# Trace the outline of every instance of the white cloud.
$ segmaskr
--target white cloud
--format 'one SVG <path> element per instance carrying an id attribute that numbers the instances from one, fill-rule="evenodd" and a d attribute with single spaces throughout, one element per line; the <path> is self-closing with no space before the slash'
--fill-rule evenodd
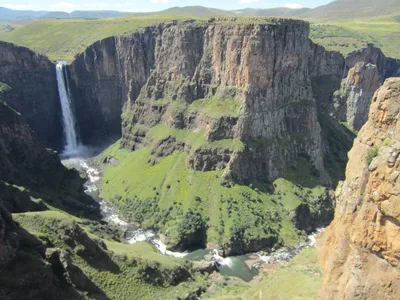
<path id="1" fill-rule="evenodd" d="M 259 0 L 239 0 L 239 3 L 244 4 L 258 3 L 261 1 Z"/>
<path id="2" fill-rule="evenodd" d="M 32 8 L 32 5 L 18 4 L 3 4 L 5 5 L 0 5 L 0 6 L 10 9 L 20 10 L 24 10 Z"/>
<path id="3" fill-rule="evenodd" d="M 59 2 L 51 4 L 48 6 L 53 9 L 65 11 L 71 11 L 78 8 L 80 6 L 73 3 L 67 2 Z"/>
<path id="4" fill-rule="evenodd" d="M 286 3 L 284 6 L 284 7 L 294 9 L 299 9 L 304 7 L 300 4 L 298 3 L 297 3 Z"/>
<path id="5" fill-rule="evenodd" d="M 151 0 L 152 3 L 162 3 L 163 4 L 168 3 L 169 0 Z"/>

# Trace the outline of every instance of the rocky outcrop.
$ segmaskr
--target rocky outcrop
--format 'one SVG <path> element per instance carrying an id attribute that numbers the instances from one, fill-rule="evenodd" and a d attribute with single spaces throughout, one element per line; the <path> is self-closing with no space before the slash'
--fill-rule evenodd
<path id="1" fill-rule="evenodd" d="M 26 122 L 22 116 L 2 102 L 0 102 L 0 148 L 2 155 L 0 155 L 0 179 L 9 183 L 25 186 L 33 186 L 37 188 L 41 188 L 50 187 L 55 188 L 60 186 L 65 177 L 74 177 L 75 170 L 67 170 L 61 163 L 56 153 L 45 149 L 39 141 L 37 136 Z"/>
<path id="2" fill-rule="evenodd" d="M 57 198 L 62 202 L 58 205 L 64 205 L 75 212 L 80 214 L 87 209 L 94 212 L 98 206 L 95 201 L 85 194 L 83 190 L 83 186 L 84 180 L 75 169 L 67 169 L 61 162 L 57 154 L 51 150 L 45 149 L 41 144 L 36 134 L 25 121 L 21 115 L 0 101 L 0 189 L 2 200 L 8 204 L 4 205 L 9 208 L 13 212 L 21 212 L 29 210 L 45 210 L 47 206 L 40 202 L 32 202 L 30 196 L 34 195 L 35 198 L 50 199 L 53 206 L 57 203 L 53 197 L 52 193 L 57 193 Z M 21 191 L 10 185 L 16 185 L 20 187 L 29 188 L 28 192 Z"/>
<path id="3" fill-rule="evenodd" d="M 321 243 L 320 259 L 324 274 L 323 286 L 319 296 L 320 299 L 397 299 L 400 292 L 400 246 L 399 242 L 400 230 L 400 183 L 399 179 L 400 149 L 400 124 L 399 120 L 400 106 L 400 78 L 391 78 L 376 92 L 373 98 L 368 121 L 361 130 L 349 155 L 349 161 L 346 172 L 346 180 L 337 188 L 337 204 L 334 221 L 326 230 L 324 239 Z"/>
<path id="4" fill-rule="evenodd" d="M 9 43 L 0 42 L 0 82 L 7 84 L 9 88 L 1 94 L 1 99 L 14 109 L 22 114 L 26 119 L 28 123 L 38 135 L 42 143 L 48 147 L 58 150 L 62 148 L 62 137 L 61 110 L 59 100 L 56 76 L 55 67 L 45 56 L 36 53 L 24 47 L 19 47 Z"/>
<path id="5" fill-rule="evenodd" d="M 16 227 L 16 225 L 13 220 L 12 217 L 6 209 L 2 206 L 0 206 L 0 266 L 4 265 L 10 262 L 15 258 L 17 254 L 17 250 L 19 246 L 19 242 L 13 233 Z"/>
<path id="6" fill-rule="evenodd" d="M 333 116 L 342 122 L 346 122 L 349 128 L 355 131 L 360 130 L 367 120 L 372 97 L 374 93 L 386 78 L 400 76 L 400 62 L 394 59 L 388 58 L 384 55 L 380 49 L 371 44 L 365 44 L 364 47 L 347 55 L 345 59 L 344 75 L 345 77 L 347 72 L 347 78 L 343 79 L 340 88 L 335 92 L 333 102 L 333 107 L 329 107 Z"/>
<path id="7" fill-rule="evenodd" d="M 51 266 L 45 259 L 45 245 L 35 237 L 31 235 L 14 222 L 10 213 L 0 204 L 0 298 L 5 300 L 20 299 L 63 299 L 64 295 L 69 295 L 66 297 L 73 297 L 73 299 L 81 299 L 81 296 L 73 291 L 67 286 L 60 286 Z"/>
<path id="8" fill-rule="evenodd" d="M 47 249 L 46 254 L 46 258 L 51 265 L 54 272 L 58 279 L 67 283 L 80 290 L 86 291 L 92 293 L 99 293 L 100 291 L 98 287 L 94 285 L 92 281 L 88 278 L 80 268 L 73 263 L 71 258 L 69 254 L 65 251 L 60 249 Z"/>
<path id="9" fill-rule="evenodd" d="M 335 92 L 333 102 L 334 100 L 334 106 L 336 118 L 340 121 L 346 122 L 351 129 L 358 131 L 364 125 L 368 118 L 369 109 L 373 95 L 380 85 L 378 69 L 376 65 L 369 64 L 361 63 L 357 63 L 354 67 L 350 69 L 347 78 L 342 80 L 341 89 Z"/>

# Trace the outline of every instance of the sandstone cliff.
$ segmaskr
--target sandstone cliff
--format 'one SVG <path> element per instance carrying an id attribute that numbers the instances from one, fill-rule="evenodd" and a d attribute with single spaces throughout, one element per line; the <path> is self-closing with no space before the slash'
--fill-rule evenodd
<path id="1" fill-rule="evenodd" d="M 0 82 L 7 84 L 9 89 L 3 92 L 1 97 L 8 105 L 22 114 L 30 125 L 38 135 L 41 141 L 48 147 L 55 149 L 62 149 L 62 133 L 61 114 L 56 77 L 55 66 L 44 56 L 36 53 L 24 47 L 19 47 L 9 43 L 0 42 Z"/>
<path id="2" fill-rule="evenodd" d="M 399 116 L 400 110 L 400 78 L 387 79 L 384 84 L 375 94 L 373 98 L 368 121 L 361 130 L 349 155 L 349 161 L 346 172 L 346 180 L 337 188 L 337 204 L 334 221 L 326 230 L 324 239 L 321 243 L 320 260 L 324 273 L 324 280 L 323 287 L 320 293 L 320 299 L 397 299 L 400 294 L 400 273 L 399 269 L 400 255 L 400 182 L 399 178 L 400 128 Z"/>

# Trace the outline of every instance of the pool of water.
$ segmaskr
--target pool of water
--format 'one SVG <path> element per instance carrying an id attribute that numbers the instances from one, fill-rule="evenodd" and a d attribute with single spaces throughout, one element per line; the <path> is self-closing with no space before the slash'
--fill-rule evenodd
<path id="1" fill-rule="evenodd" d="M 227 276 L 231 276 L 240 278 L 246 282 L 251 281 L 254 277 L 258 275 L 259 273 L 258 269 L 254 267 L 249 267 L 246 261 L 250 259 L 250 255 L 243 255 L 241 256 L 235 256 L 224 258 L 220 258 L 222 263 L 218 268 L 221 275 Z M 205 249 L 199 249 L 194 251 L 187 254 L 184 258 L 190 261 L 200 261 L 205 259 L 205 256 L 210 255 L 212 251 Z"/>

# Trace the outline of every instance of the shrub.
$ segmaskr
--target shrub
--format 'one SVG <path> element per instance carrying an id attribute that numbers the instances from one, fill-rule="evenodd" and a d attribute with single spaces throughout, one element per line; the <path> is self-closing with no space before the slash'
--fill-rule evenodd
<path id="1" fill-rule="evenodd" d="M 369 149 L 366 157 L 367 165 L 369 166 L 374 158 L 378 156 L 379 150 L 380 149 L 376 146 L 373 147 Z"/>

